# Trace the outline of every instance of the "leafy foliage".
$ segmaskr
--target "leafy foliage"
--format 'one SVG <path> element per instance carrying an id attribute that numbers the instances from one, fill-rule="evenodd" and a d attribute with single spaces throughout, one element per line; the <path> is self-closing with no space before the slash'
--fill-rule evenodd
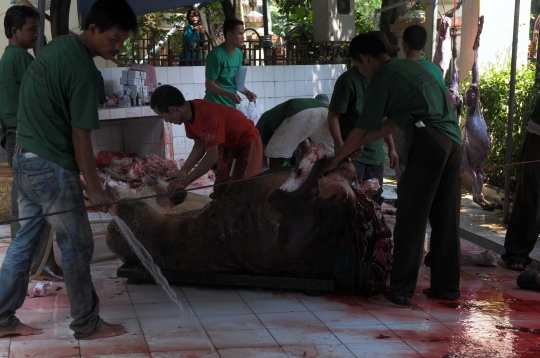
<path id="1" fill-rule="evenodd" d="M 312 34 L 313 30 L 313 12 L 311 8 L 311 1 L 285 0 L 277 0 L 275 1 L 278 11 L 271 11 L 272 21 L 272 29 L 274 33 L 284 37 L 292 31 L 296 29 L 300 30 L 308 34 Z M 284 8 L 282 6 L 291 6 Z"/>
<path id="2" fill-rule="evenodd" d="M 313 19 L 312 4 L 311 0 L 274 0 L 275 10 L 271 12 L 273 23 L 273 32 L 281 36 L 285 36 L 294 29 L 300 29 L 309 34 L 313 32 Z M 357 33 L 369 31 L 373 30 L 373 15 L 375 10 L 381 7 L 382 0 L 355 0 L 354 6 L 355 10 L 355 25 Z"/>
<path id="3" fill-rule="evenodd" d="M 139 28 L 138 33 L 124 43 L 124 51 L 122 55 L 130 56 L 132 49 L 136 52 L 139 51 L 139 47 L 135 45 L 140 39 L 147 38 L 155 39 L 157 45 L 159 41 L 164 38 L 171 28 L 177 27 L 186 22 L 185 16 L 182 14 L 172 10 L 170 11 L 156 12 L 138 16 L 137 19 Z M 172 49 L 177 53 L 181 51 L 182 47 L 182 33 L 179 31 L 169 37 Z M 163 43 L 159 47 L 164 48 L 167 43 Z"/>
<path id="4" fill-rule="evenodd" d="M 361 33 L 373 30 L 374 29 L 373 24 L 374 11 L 379 8 L 381 8 L 382 2 L 381 0 L 355 0 L 354 7 L 355 5 L 355 26 L 357 33 Z"/>
<path id="5" fill-rule="evenodd" d="M 506 145 L 508 118 L 508 96 L 510 77 L 510 65 L 501 68 L 492 67 L 482 71 L 479 86 L 484 118 L 486 122 L 491 142 L 491 146 L 486 166 L 505 164 L 506 160 Z M 515 102 L 513 129 L 512 162 L 519 162 L 521 149 L 526 132 L 526 128 L 530 115 L 539 96 L 539 87 L 535 85 L 535 65 L 529 65 L 518 68 L 516 79 Z M 498 167 L 485 169 L 487 183 L 497 187 L 503 187 L 505 178 L 505 167 Z M 511 191 L 515 191 L 516 177 L 519 166 L 512 166 Z M 470 83 L 470 78 L 462 82 L 462 88 L 467 88 Z M 464 122 L 465 113 L 461 115 Z"/>

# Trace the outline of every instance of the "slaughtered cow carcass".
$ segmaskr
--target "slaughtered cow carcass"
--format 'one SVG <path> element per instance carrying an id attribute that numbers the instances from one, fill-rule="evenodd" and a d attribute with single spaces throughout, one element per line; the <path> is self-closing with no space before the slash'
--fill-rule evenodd
<path id="1" fill-rule="evenodd" d="M 479 83 L 478 52 L 480 37 L 483 27 L 484 17 L 480 16 L 477 35 L 473 46 L 474 54 L 474 61 L 472 69 L 472 83 L 466 91 L 464 100 L 466 108 L 466 113 L 465 132 L 462 147 L 462 167 L 470 176 L 472 181 L 473 201 L 485 210 L 494 211 L 494 205 L 485 199 L 482 193 L 485 175 L 483 171 L 482 167 L 486 162 L 488 157 L 490 145 L 490 140 L 487 129 L 487 126 L 483 117 L 480 99 Z"/>
<path id="2" fill-rule="evenodd" d="M 451 50 L 449 31 L 450 27 L 450 19 L 445 16 L 441 16 L 440 23 L 438 29 L 438 34 L 435 53 L 433 59 L 433 63 L 437 65 L 441 69 L 443 77 L 444 78 L 448 69 L 450 60 Z"/>
<path id="3" fill-rule="evenodd" d="M 299 172 L 286 168 L 278 168 L 266 172 L 253 179 L 231 185 L 225 195 L 211 202 L 205 197 L 190 193 L 181 205 L 173 207 L 162 198 L 160 202 L 147 200 L 118 205 L 118 214 L 149 253 L 163 271 L 187 274 L 235 274 L 278 277 L 334 280 L 334 291 L 350 293 L 369 293 L 383 291 L 391 269 L 392 257 L 391 233 L 378 206 L 365 195 L 356 179 L 354 166 L 349 162 L 344 162 L 322 179 L 325 149 L 313 146 L 309 154 L 300 163 Z M 137 264 L 137 259 L 113 221 L 107 228 L 107 245 L 124 263 Z M 135 194 L 118 187 L 111 190 L 118 199 L 135 197 L 165 190 L 164 183 L 158 180 L 151 183 L 147 181 Z"/>

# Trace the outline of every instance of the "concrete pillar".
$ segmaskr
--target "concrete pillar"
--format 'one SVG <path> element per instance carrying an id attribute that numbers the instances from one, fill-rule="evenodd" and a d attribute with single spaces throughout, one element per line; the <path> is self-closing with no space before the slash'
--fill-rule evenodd
<path id="1" fill-rule="evenodd" d="M 459 51 L 460 55 L 458 63 L 460 81 L 464 79 L 470 72 L 474 61 L 474 53 L 472 49 L 478 28 L 478 19 L 480 15 L 479 0 L 463 1 L 463 13 L 461 33 L 461 43 Z"/>
<path id="2" fill-rule="evenodd" d="M 427 32 L 427 39 L 426 46 L 424 50 L 426 55 L 426 59 L 432 59 L 436 45 L 437 37 L 437 31 L 438 7 L 438 0 L 420 0 L 424 4 L 425 10 L 425 21 L 424 26 Z"/>

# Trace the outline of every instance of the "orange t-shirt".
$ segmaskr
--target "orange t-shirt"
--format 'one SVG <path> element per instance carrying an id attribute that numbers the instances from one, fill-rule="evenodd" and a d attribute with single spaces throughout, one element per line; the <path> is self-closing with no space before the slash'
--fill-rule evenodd
<path id="1" fill-rule="evenodd" d="M 192 113 L 192 119 L 188 122 L 184 122 L 185 126 L 186 136 L 191 139 L 202 139 L 205 143 L 205 148 L 209 148 L 216 145 L 220 145 L 226 148 L 242 147 L 260 137 L 260 135 L 253 122 L 249 119 L 241 112 L 233 108 L 206 100 L 193 100 L 187 102 L 191 105 Z"/>

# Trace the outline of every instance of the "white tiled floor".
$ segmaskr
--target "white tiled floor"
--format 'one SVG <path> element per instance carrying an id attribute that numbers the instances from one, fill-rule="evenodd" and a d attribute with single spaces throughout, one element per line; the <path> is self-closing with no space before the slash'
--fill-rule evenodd
<path id="1" fill-rule="evenodd" d="M 312 357 L 333 358 L 376 357 L 440 357 L 450 353 L 473 357 L 539 357 L 540 349 L 539 335 L 518 331 L 519 327 L 540 329 L 540 293 L 519 290 L 515 283 L 517 273 L 501 268 L 482 268 L 465 265 L 462 270 L 462 300 L 459 306 L 429 299 L 419 292 L 429 285 L 429 269 L 422 266 L 412 308 L 408 309 L 386 308 L 370 304 L 365 297 L 335 296 L 311 297 L 299 292 L 277 292 L 249 289 L 183 286 L 174 289 L 185 311 L 192 312 L 191 318 L 182 313 L 156 285 L 127 285 L 125 280 L 115 277 L 120 260 L 112 259 L 91 265 L 94 283 L 101 301 L 100 315 L 108 322 L 125 324 L 128 333 L 120 337 L 91 341 L 79 341 L 73 338 L 69 325 L 70 320 L 69 304 L 64 283 L 55 284 L 50 296 L 28 299 L 16 315 L 24 322 L 44 329 L 44 334 L 37 336 L 0 338 L 0 357 L 164 357 L 234 357 Z M 96 236 L 96 250 L 106 251 L 103 234 Z M 462 240 L 464 250 L 477 251 L 477 246 Z M 0 243 L 0 258 L 5 254 L 7 243 Z M 92 221 L 109 218 L 92 213 Z M 216 351 L 212 352 L 203 334 L 207 336 Z M 95 224 L 94 231 L 104 230 Z"/>
<path id="2" fill-rule="evenodd" d="M 370 304 L 365 297 L 347 296 L 332 296 L 312 297 L 300 292 L 279 292 L 251 289 L 185 286 L 173 288 L 185 312 L 189 312 L 190 318 L 170 301 L 166 294 L 156 285 L 127 285 L 125 280 L 115 276 L 121 262 L 117 259 L 106 259 L 112 255 L 105 246 L 104 234 L 110 214 L 89 213 L 95 237 L 95 258 L 101 261 L 91 265 L 93 281 L 100 299 L 100 314 L 106 321 L 125 324 L 128 333 L 120 337 L 91 341 L 78 341 L 71 336 L 69 303 L 64 283 L 55 284 L 50 296 L 27 299 L 16 315 L 25 323 L 44 329 L 44 334 L 37 336 L 0 338 L 0 358 L 27 357 L 74 357 L 179 358 L 208 357 L 219 358 L 314 357 L 329 358 L 388 357 L 540 357 L 540 335 L 519 331 L 520 327 L 540 329 L 540 293 L 518 289 L 515 280 L 518 274 L 502 267 L 490 268 L 463 265 L 461 282 L 462 300 L 456 305 L 427 298 L 420 290 L 429 286 L 429 268 L 421 267 L 412 307 L 408 309 L 386 308 Z M 462 239 L 464 253 L 482 252 L 483 248 Z M 0 239 L 0 262 L 4 257 L 10 239 Z M 394 188 L 390 180 L 385 186 L 385 197 L 392 198 Z M 9 235 L 9 228 L 0 225 L 0 237 Z M 388 225 L 392 227 L 396 217 L 386 216 Z"/>

